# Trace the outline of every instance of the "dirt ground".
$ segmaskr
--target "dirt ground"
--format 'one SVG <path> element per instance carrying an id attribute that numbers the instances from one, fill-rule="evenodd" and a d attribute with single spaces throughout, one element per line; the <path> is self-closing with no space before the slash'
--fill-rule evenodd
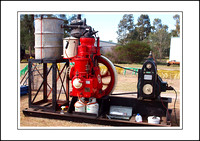
<path id="1" fill-rule="evenodd" d="M 25 95 L 20 97 L 20 127 L 109 127 L 109 126 L 93 124 L 83 123 L 79 123 L 63 120 L 49 119 L 45 118 L 31 117 L 25 117 L 22 111 L 23 109 L 28 108 L 28 95 Z M 117 84 L 113 93 L 124 92 L 136 92 L 137 90 L 137 75 L 131 74 L 131 72 L 127 71 L 126 75 L 120 74 L 118 74 L 118 79 Z M 163 79 L 163 81 L 165 81 L 169 84 L 167 85 L 173 86 L 176 90 L 178 95 L 176 103 L 176 116 L 179 124 L 180 114 L 180 110 L 179 112 L 180 106 L 180 80 L 178 79 Z M 175 95 L 174 91 L 169 91 L 161 93 L 161 96 L 166 97 L 171 97 L 172 99 L 172 103 L 169 104 L 169 108 L 172 109 L 173 109 L 174 105 Z M 171 70 L 179 70 L 179 67 L 175 66 L 175 67 L 158 66 L 158 68 L 166 69 Z M 171 122 L 172 120 L 172 126 L 177 126 L 175 121 L 174 110 L 172 112 Z M 24 63 L 23 62 L 20 66 L 21 69 L 25 67 L 27 65 Z M 125 65 L 120 65 L 125 67 L 127 65 L 123 64 Z M 140 67 L 143 65 L 139 65 L 136 67 Z"/>

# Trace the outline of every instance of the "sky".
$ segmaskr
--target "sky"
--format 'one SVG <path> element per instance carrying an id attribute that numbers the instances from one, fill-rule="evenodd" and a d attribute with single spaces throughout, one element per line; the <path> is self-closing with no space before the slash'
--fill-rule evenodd
<path id="1" fill-rule="evenodd" d="M 138 23 L 137 22 L 138 17 L 142 14 L 148 14 L 150 19 L 151 25 L 153 25 L 153 21 L 156 17 L 157 18 L 161 19 L 162 24 L 168 25 L 168 31 L 170 31 L 175 28 L 176 21 L 173 18 L 174 15 L 177 14 L 181 15 L 181 13 L 174 12 L 166 13 L 168 12 L 154 13 L 147 13 L 149 12 L 143 13 L 138 13 L 138 12 L 136 13 L 99 13 L 95 13 L 91 14 L 91 13 L 82 14 L 82 19 L 85 18 L 86 18 L 87 22 L 86 23 L 91 26 L 97 31 L 99 31 L 98 34 L 100 38 L 100 40 L 107 41 L 111 40 L 115 43 L 117 43 L 117 36 L 118 36 L 116 32 L 118 29 L 118 25 L 124 14 L 133 14 L 134 18 L 134 24 Z"/>

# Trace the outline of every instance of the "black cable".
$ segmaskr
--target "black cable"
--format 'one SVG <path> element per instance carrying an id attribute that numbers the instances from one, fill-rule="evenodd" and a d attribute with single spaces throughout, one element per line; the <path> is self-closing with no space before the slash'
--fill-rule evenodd
<path id="1" fill-rule="evenodd" d="M 175 106 L 177 99 L 177 94 L 176 90 L 172 87 L 172 88 L 174 91 L 176 95 L 176 97 L 174 103 L 174 112 L 176 124 L 178 125 L 176 114 L 176 113 L 175 109 L 176 110 Z"/>
<path id="2" fill-rule="evenodd" d="M 177 100 L 177 93 L 175 89 L 171 86 L 168 87 L 168 85 L 166 90 L 174 90 L 174 91 L 176 95 L 176 97 L 174 103 L 174 109 L 175 121 L 178 126 L 178 124 L 176 114 L 176 109 L 175 105 Z"/>

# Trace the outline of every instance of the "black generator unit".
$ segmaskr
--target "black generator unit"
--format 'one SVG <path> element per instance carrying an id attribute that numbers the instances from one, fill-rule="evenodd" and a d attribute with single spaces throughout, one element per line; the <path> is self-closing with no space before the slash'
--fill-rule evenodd
<path id="1" fill-rule="evenodd" d="M 168 86 L 167 82 L 162 81 L 161 77 L 157 74 L 157 68 L 156 64 L 152 58 L 150 58 L 144 62 L 142 69 L 139 69 L 138 72 L 138 77 L 137 92 L 138 96 L 136 97 L 140 100 L 145 99 L 159 99 L 160 95 L 161 92 L 165 92 Z"/>

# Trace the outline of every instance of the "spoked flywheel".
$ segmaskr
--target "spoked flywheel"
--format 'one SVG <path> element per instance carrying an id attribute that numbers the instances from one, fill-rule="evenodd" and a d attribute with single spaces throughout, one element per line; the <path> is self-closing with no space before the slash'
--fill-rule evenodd
<path id="1" fill-rule="evenodd" d="M 103 87 L 102 90 L 104 94 L 105 92 L 105 95 L 108 95 L 112 93 L 114 89 L 115 85 L 117 81 L 117 73 L 115 68 L 113 64 L 109 59 L 104 56 L 100 56 L 98 59 L 98 64 L 100 68 L 101 72 L 100 72 L 102 80 Z"/>

